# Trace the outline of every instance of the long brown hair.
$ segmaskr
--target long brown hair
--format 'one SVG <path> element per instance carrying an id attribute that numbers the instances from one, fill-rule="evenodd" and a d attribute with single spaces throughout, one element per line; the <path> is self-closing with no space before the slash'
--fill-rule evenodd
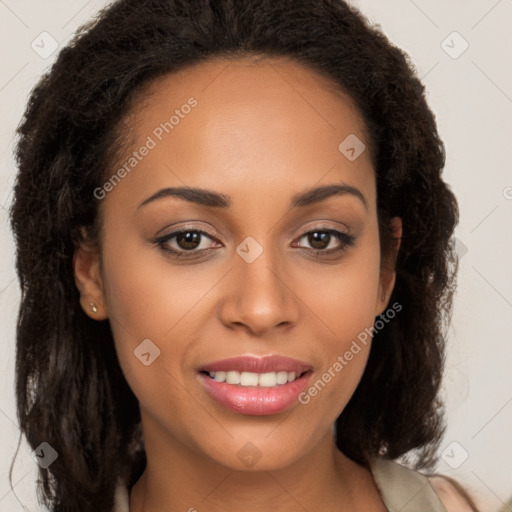
<path id="1" fill-rule="evenodd" d="M 51 511 L 110 511 L 118 476 L 136 480 L 145 466 L 138 404 L 118 364 L 109 323 L 92 321 L 82 312 L 72 270 L 72 259 L 81 226 L 96 226 L 99 206 L 93 191 L 105 181 L 109 159 L 123 141 L 117 130 L 134 94 L 156 78 L 218 55 L 243 56 L 249 54 L 290 57 L 333 79 L 355 102 L 365 120 L 374 159 L 382 251 L 388 250 L 392 241 L 389 219 L 397 215 L 403 220 L 403 236 L 396 264 L 397 282 L 389 303 L 399 302 L 403 311 L 376 333 L 367 367 L 356 392 L 336 422 L 336 441 L 341 452 L 364 465 L 370 456 L 396 458 L 415 448 L 420 454 L 418 467 L 430 467 L 443 432 L 442 408 L 438 396 L 444 357 L 444 331 L 451 312 L 456 265 L 450 239 L 458 219 L 457 201 L 441 176 L 445 161 L 444 148 L 421 84 L 405 53 L 391 44 L 378 27 L 372 27 L 362 15 L 340 0 L 117 0 L 79 31 L 32 91 L 18 133 L 16 152 L 18 169 L 10 218 L 17 246 L 17 271 L 21 288 L 21 303 L 17 326 L 16 383 L 18 419 L 22 431 L 33 448 L 47 441 L 60 455 L 48 469 L 40 469 L 42 498 Z"/>

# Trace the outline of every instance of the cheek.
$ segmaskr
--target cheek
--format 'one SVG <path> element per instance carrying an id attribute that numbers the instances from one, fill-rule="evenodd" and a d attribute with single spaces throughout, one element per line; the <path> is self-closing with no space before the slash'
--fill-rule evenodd
<path id="1" fill-rule="evenodd" d="M 190 429 L 191 418 L 202 418 L 203 423 L 207 421 L 199 402 L 189 399 L 181 368 L 190 366 L 190 348 L 194 343 L 200 323 L 196 315 L 201 309 L 201 300 L 219 279 L 208 278 L 201 273 L 185 272 L 178 267 L 166 262 L 156 250 L 140 249 L 136 243 L 124 245 L 124 257 L 117 260 L 114 237 L 105 245 L 104 256 L 105 289 L 108 311 L 118 358 L 126 379 L 142 408 L 159 423 L 167 423 L 177 438 Z M 173 420 L 169 424 L 169 415 L 172 411 Z"/>
<path id="2" fill-rule="evenodd" d="M 160 351 L 155 363 L 164 366 L 177 375 L 176 369 L 186 363 L 188 350 L 200 326 L 197 316 L 207 301 L 206 295 L 220 279 L 197 266 L 195 270 L 187 270 L 166 260 L 158 250 L 140 246 L 137 242 L 127 243 L 123 249 L 124 257 L 117 259 L 113 237 L 105 246 L 104 255 L 105 293 L 108 311 L 117 351 L 123 369 L 137 373 L 141 371 L 140 362 L 133 353 L 143 341 L 149 339 L 156 347 L 155 352 Z"/>
<path id="3" fill-rule="evenodd" d="M 302 281 L 304 286 L 302 293 L 307 299 L 307 303 L 318 319 L 322 336 L 317 335 L 317 346 L 323 354 L 322 367 L 302 396 L 299 401 L 308 408 L 310 414 L 306 415 L 305 422 L 314 422 L 320 415 L 327 425 L 331 424 L 341 412 L 353 394 L 364 372 L 371 347 L 371 334 L 375 318 L 375 307 L 379 288 L 380 262 L 378 238 L 372 238 L 373 242 L 368 241 L 354 256 L 349 258 L 335 270 L 320 271 Z"/>
<path id="4" fill-rule="evenodd" d="M 336 344 L 329 343 L 334 349 L 343 349 L 348 340 L 355 339 L 358 334 L 366 328 L 373 325 L 379 288 L 380 266 L 380 261 L 378 235 L 372 232 L 371 236 L 367 236 L 360 241 L 358 246 L 354 248 L 338 266 L 319 265 L 314 272 L 303 272 L 301 278 L 296 278 L 296 283 L 300 285 L 298 292 L 318 318 L 332 338 L 338 340 Z"/>
<path id="5" fill-rule="evenodd" d="M 187 316 L 214 285 L 216 281 L 211 274 L 206 276 L 204 272 L 184 271 L 178 266 L 173 266 L 162 259 L 138 257 L 133 253 L 133 257 L 127 257 L 119 264 L 112 267 L 109 276 L 106 294 L 109 314 L 120 320 L 129 334 L 135 337 L 162 339 L 174 329 L 181 329 L 181 322 Z"/>

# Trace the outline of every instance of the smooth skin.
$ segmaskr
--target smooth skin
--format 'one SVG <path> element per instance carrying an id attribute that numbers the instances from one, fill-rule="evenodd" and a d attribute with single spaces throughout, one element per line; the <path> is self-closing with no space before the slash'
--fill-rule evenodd
<path id="1" fill-rule="evenodd" d="M 386 311 L 395 280 L 392 261 L 381 258 L 376 205 L 376 180 L 363 120 L 348 96 L 339 92 L 330 80 L 289 59 L 252 57 L 234 60 L 215 59 L 158 79 L 138 97 L 125 121 L 130 130 L 125 150 L 111 167 L 112 173 L 151 137 L 158 143 L 101 201 L 102 230 L 100 248 L 85 242 L 76 250 L 75 275 L 84 311 L 95 320 L 109 319 L 120 364 L 140 404 L 148 467 L 130 493 L 130 512 L 202 509 L 212 512 L 279 510 L 284 511 L 386 511 L 370 472 L 347 458 L 334 444 L 331 427 L 355 391 L 366 365 L 370 342 L 306 405 L 297 404 L 279 415 L 253 416 L 230 412 L 211 398 L 202 385 L 197 369 L 206 363 L 235 356 L 280 354 L 308 362 L 315 368 L 311 382 L 318 380 L 365 328 L 373 326 L 375 317 Z M 184 186 L 205 189 L 230 197 L 230 207 L 207 206 L 164 195 L 142 204 L 163 188 Z M 341 184 L 349 186 L 361 193 L 338 193 L 308 205 L 290 208 L 292 197 L 315 187 Z M 198 104 L 158 141 L 153 132 L 192 96 Z M 368 148 L 352 162 L 337 147 L 349 134 L 355 134 Z M 133 353 L 143 339 L 151 339 L 161 354 L 147 367 Z M 196 247 L 176 236 L 160 245 L 154 240 L 184 227 L 209 233 L 197 236 Z M 249 236 L 264 250 L 251 264 L 244 260 L 235 250 Z M 355 238 L 352 246 L 331 235 L 322 245 L 310 234 L 336 229 Z M 250 441 L 257 449 L 260 457 L 252 467 L 246 466 L 238 454 Z M 400 248 L 401 220 L 394 218 L 395 252 Z M 176 258 L 165 247 L 195 256 Z M 91 300 L 99 306 L 96 314 L 90 311 Z"/>

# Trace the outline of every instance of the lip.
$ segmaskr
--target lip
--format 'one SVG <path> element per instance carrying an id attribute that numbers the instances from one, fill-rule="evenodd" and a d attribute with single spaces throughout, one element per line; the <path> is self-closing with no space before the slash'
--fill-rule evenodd
<path id="1" fill-rule="evenodd" d="M 265 357 L 241 356 L 217 361 L 207 364 L 200 368 L 198 376 L 209 395 L 218 403 L 229 410 L 241 414 L 258 416 L 278 414 L 298 404 L 298 396 L 309 384 L 314 368 L 308 363 L 283 356 L 274 355 Z M 244 386 L 215 381 L 206 373 L 217 371 L 229 371 L 229 370 L 259 373 L 285 371 L 294 372 L 301 376 L 292 382 L 272 387 Z"/>
<path id="2" fill-rule="evenodd" d="M 240 356 L 221 360 L 209 363 L 201 367 L 199 371 L 213 372 L 214 371 L 227 371 L 231 370 L 243 372 L 244 371 L 258 373 L 285 371 L 291 372 L 293 371 L 299 374 L 313 369 L 312 365 L 302 361 L 279 355 L 272 355 L 259 357 L 248 355 L 246 356 Z"/>

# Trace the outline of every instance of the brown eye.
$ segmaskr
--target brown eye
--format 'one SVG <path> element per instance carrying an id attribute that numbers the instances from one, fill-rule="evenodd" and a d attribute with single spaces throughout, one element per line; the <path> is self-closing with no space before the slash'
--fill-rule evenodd
<path id="1" fill-rule="evenodd" d="M 325 249 L 327 248 L 332 237 L 331 233 L 325 232 L 315 231 L 307 234 L 309 244 L 315 249 Z"/>
<path id="2" fill-rule="evenodd" d="M 176 240 L 176 244 L 181 248 L 187 250 L 192 250 L 197 248 L 200 243 L 202 235 L 198 232 L 190 231 L 185 231 L 175 235 Z"/>
<path id="3" fill-rule="evenodd" d="M 194 258 L 199 257 L 210 251 L 212 245 L 202 241 L 207 239 L 216 241 L 211 235 L 201 230 L 187 228 L 183 228 L 157 238 L 152 242 L 165 252 L 180 258 Z M 204 247 L 200 247 L 203 243 Z"/>
<path id="4" fill-rule="evenodd" d="M 310 246 L 310 250 L 316 250 L 318 255 L 322 253 L 329 254 L 338 253 L 355 244 L 355 237 L 344 232 L 332 229 L 316 228 L 302 235 L 298 240 L 307 239 L 307 242 Z"/>

